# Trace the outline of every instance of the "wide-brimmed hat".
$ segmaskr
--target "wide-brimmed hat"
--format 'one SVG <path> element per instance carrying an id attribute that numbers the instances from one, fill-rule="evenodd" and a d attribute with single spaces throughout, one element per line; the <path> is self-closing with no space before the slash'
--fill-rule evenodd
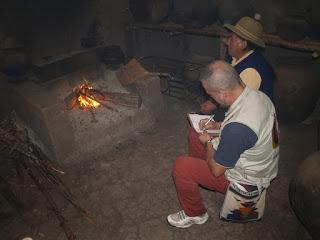
<path id="1" fill-rule="evenodd" d="M 259 22 L 252 18 L 248 17 L 243 17 L 234 25 L 228 24 L 224 24 L 224 27 L 230 30 L 242 38 L 254 44 L 264 48 L 265 47 L 265 43 L 263 39 L 263 28 L 262 26 Z"/>

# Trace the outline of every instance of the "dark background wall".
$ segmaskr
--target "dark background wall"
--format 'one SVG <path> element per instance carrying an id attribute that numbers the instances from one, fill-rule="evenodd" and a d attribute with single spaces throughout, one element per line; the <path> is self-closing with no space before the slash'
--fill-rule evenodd
<path id="1" fill-rule="evenodd" d="M 124 27 L 130 19 L 127 0 L 108 1 L 90 0 L 57 0 L 53 1 L 45 0 L 32 0 L 28 1 L 20 0 L 6 0 L 1 2 L 0 17 L 0 33 L 2 37 L 9 36 L 13 37 L 22 42 L 23 46 L 29 50 L 34 60 L 42 57 L 60 54 L 80 49 L 82 49 L 80 41 L 82 37 L 86 36 L 89 26 L 95 21 L 99 22 L 98 30 L 104 43 L 107 44 L 113 44 L 124 45 L 124 35 L 123 31 Z"/>
<path id="2" fill-rule="evenodd" d="M 19 41 L 35 62 L 44 57 L 53 56 L 70 52 L 81 49 L 81 39 L 87 35 L 90 28 L 96 23 L 96 30 L 100 36 L 101 43 L 108 45 L 114 44 L 119 45 L 125 52 L 127 49 L 126 43 L 125 26 L 134 21 L 133 17 L 129 9 L 129 0 L 111 0 L 107 1 L 97 0 L 54 0 L 56 1 L 42 0 L 5 0 L 1 2 L 0 15 L 0 41 L 5 37 L 12 37 Z M 148 55 L 158 55 L 171 57 L 175 57 L 180 59 L 193 54 L 202 55 L 217 56 L 219 49 L 219 41 L 215 38 L 185 35 L 173 37 L 163 33 L 140 32 L 134 47 L 135 54 Z M 275 26 L 269 27 L 275 23 L 274 18 L 279 22 L 288 15 L 298 15 L 307 11 L 312 11 L 303 6 L 314 6 L 309 2 L 317 2 L 309 0 L 304 4 L 300 1 L 291 1 L 283 0 L 274 2 L 272 1 L 267 4 L 260 0 L 258 1 L 251 1 L 255 9 L 248 11 L 243 10 L 243 12 L 252 14 L 257 11 L 262 14 L 262 21 L 267 31 L 276 31 Z M 224 14 L 224 19 L 220 16 L 221 20 L 229 20 L 226 17 L 227 9 L 240 14 L 239 9 L 232 9 L 233 4 L 232 0 L 226 1 L 211 0 L 216 4 L 219 4 L 224 13 L 218 13 L 218 15 Z M 273 62 L 272 54 L 267 47 L 267 54 Z M 229 14 L 233 20 L 237 18 L 235 14 Z M 186 1 L 182 6 L 190 4 L 193 1 Z M 280 50 L 285 54 L 291 51 Z M 249 0 L 240 0 L 249 4 Z M 267 18 L 264 16 L 271 16 Z"/>

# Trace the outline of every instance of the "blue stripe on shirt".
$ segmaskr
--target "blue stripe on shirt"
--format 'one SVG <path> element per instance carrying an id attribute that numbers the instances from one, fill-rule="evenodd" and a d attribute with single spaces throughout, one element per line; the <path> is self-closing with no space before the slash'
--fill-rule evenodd
<path id="1" fill-rule="evenodd" d="M 223 129 L 221 133 L 221 137 L 219 145 L 214 157 L 215 161 L 219 164 L 227 168 L 233 168 L 237 162 L 240 156 L 244 151 L 249 149 L 253 147 L 257 142 L 258 138 L 254 131 L 247 126 L 243 124 L 235 122 L 233 122 L 226 125 Z"/>

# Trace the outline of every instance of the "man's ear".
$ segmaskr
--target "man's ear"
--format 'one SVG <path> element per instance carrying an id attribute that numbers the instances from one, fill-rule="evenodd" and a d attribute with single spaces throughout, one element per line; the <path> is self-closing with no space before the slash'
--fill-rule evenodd
<path id="1" fill-rule="evenodd" d="M 247 42 L 246 40 L 241 39 L 240 43 L 239 43 L 241 47 L 242 50 L 247 48 L 248 43 Z"/>

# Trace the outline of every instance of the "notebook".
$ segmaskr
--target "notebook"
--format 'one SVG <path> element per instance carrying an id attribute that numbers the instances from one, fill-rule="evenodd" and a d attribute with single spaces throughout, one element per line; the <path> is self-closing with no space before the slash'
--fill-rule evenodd
<path id="1" fill-rule="evenodd" d="M 210 117 L 210 115 L 191 114 L 188 114 L 188 118 L 191 125 L 196 131 L 196 132 L 201 133 L 204 131 L 199 128 L 199 124 L 200 120 L 205 119 L 209 119 Z M 210 129 L 206 131 L 210 134 L 219 134 L 220 130 L 218 129 Z"/>

